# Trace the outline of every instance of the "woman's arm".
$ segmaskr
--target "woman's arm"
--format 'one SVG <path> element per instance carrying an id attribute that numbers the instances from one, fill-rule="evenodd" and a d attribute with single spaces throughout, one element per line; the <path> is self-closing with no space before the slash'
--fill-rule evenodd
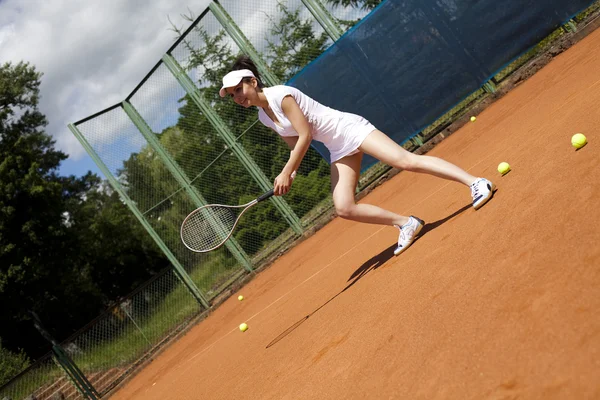
<path id="1" fill-rule="evenodd" d="M 293 97 L 287 95 L 282 102 L 282 110 L 292 125 L 294 129 L 299 135 L 295 141 L 290 157 L 279 176 L 275 180 L 274 195 L 283 195 L 287 193 L 291 186 L 291 174 L 298 169 L 302 160 L 308 149 L 312 140 L 312 134 L 310 125 Z M 291 144 L 284 138 L 289 145 Z"/>
<path id="2" fill-rule="evenodd" d="M 291 150 L 293 151 L 294 150 L 299 138 L 298 136 L 281 136 L 281 137 L 286 143 L 290 149 Z"/>

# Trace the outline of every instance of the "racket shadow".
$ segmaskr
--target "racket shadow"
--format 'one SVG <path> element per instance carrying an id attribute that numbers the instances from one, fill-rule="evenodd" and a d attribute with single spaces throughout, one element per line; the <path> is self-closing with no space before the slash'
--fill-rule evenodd
<path id="1" fill-rule="evenodd" d="M 348 279 L 348 284 L 347 286 L 309 314 L 303 317 L 280 334 L 266 346 L 267 349 L 273 346 L 295 330 L 313 315 L 355 284 L 369 272 L 377 269 L 383 265 L 389 260 L 394 257 L 394 251 L 397 245 L 394 244 L 389 247 L 365 262 L 356 270 L 352 274 Z M 472 205 L 468 204 L 444 218 L 431 223 L 426 223 L 419 235 L 415 240 L 415 242 L 422 236 L 469 209 Z"/>
<path id="2" fill-rule="evenodd" d="M 348 285 L 316 309 L 292 325 L 270 342 L 266 347 L 267 348 L 271 347 L 287 336 L 313 315 L 355 284 L 369 272 L 379 268 L 395 255 L 393 253 L 396 247 L 396 243 L 364 263 L 352 274 L 348 280 Z"/>

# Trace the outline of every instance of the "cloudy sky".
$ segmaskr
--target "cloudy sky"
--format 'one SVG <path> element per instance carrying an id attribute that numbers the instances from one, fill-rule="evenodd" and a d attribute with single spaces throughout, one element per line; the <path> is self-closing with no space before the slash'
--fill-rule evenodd
<path id="1" fill-rule="evenodd" d="M 99 171 L 66 125 L 79 120 L 123 100 L 149 71 L 169 48 L 176 38 L 168 18 L 179 27 L 186 28 L 190 23 L 181 16 L 192 12 L 197 17 L 208 5 L 208 0 L 108 0 L 0 0 L 0 63 L 26 61 L 36 66 L 37 70 L 43 72 L 40 108 L 50 121 L 46 131 L 56 139 L 56 147 L 69 155 L 69 159 L 62 163 L 60 173 L 82 175 L 88 170 Z"/>
<path id="2" fill-rule="evenodd" d="M 31 63 L 42 73 L 40 110 L 46 115 L 49 122 L 46 131 L 56 140 L 56 147 L 70 156 L 62 163 L 59 173 L 63 175 L 83 175 L 89 170 L 99 174 L 99 170 L 66 125 L 78 121 L 124 100 L 170 47 L 177 37 L 170 22 L 184 31 L 191 23 L 183 15 L 199 16 L 209 5 L 210 0 L 65 0 L 0 0 L 0 63 L 25 61 Z M 266 32 L 270 29 L 265 15 L 277 15 L 276 0 L 220 0 L 223 5 L 260 53 L 264 49 Z M 364 12 L 355 9 L 329 9 L 337 18 L 350 19 L 364 16 Z M 286 4 L 292 9 L 303 7 L 302 17 L 307 18 L 311 16 L 299 0 L 287 0 Z M 205 21 L 216 30 L 220 27 L 213 16 L 208 16 Z M 167 95 L 160 94 L 148 97 L 158 103 Z M 159 104 L 152 113 L 165 112 L 167 107 Z M 112 127 L 114 133 L 122 128 Z M 172 115 L 163 118 L 174 120 Z"/>

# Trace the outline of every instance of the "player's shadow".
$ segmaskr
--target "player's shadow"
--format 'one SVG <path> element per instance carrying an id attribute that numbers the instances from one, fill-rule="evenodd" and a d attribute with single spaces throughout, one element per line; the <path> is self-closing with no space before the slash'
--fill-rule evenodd
<path id="1" fill-rule="evenodd" d="M 464 212 L 472 207 L 472 205 L 468 204 L 459 209 L 450 215 L 434 222 L 425 224 L 420 233 L 413 243 L 417 241 L 418 239 L 422 237 L 427 233 L 435 229 L 444 223 Z"/>
<path id="2" fill-rule="evenodd" d="M 369 272 L 377 269 L 383 265 L 394 256 L 394 251 L 398 244 L 395 243 L 380 253 L 374 256 L 365 262 L 356 270 L 352 274 L 348 279 L 349 284 L 331 298 L 312 312 L 305 316 L 288 328 L 269 343 L 265 348 L 270 348 L 292 332 L 310 317 L 341 294 L 347 290 L 355 284 Z M 463 212 L 470 208 L 472 205 L 466 205 L 452 214 L 444 218 L 431 223 L 426 223 L 415 242 L 422 236 Z"/>

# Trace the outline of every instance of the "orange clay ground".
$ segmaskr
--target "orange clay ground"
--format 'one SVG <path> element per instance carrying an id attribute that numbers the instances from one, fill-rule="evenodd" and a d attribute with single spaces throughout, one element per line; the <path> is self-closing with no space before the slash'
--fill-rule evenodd
<path id="1" fill-rule="evenodd" d="M 526 399 L 599 399 L 600 391 L 600 29 L 558 57 L 531 78 L 508 93 L 429 153 L 460 165 L 475 175 L 491 178 L 499 187 L 494 199 L 477 212 L 470 207 L 470 191 L 459 184 L 424 175 L 402 172 L 361 200 L 407 215 L 415 214 L 427 222 L 421 237 L 401 257 L 392 256 L 397 236 L 396 229 L 336 219 L 276 261 L 241 290 L 246 300 L 239 302 L 236 293 L 111 397 L 115 399 Z M 589 144 L 576 152 L 569 141 L 575 132 L 586 133 Z M 502 178 L 495 169 L 500 161 L 509 161 L 513 170 Z M 237 329 L 243 321 L 250 326 L 244 334 Z"/>

